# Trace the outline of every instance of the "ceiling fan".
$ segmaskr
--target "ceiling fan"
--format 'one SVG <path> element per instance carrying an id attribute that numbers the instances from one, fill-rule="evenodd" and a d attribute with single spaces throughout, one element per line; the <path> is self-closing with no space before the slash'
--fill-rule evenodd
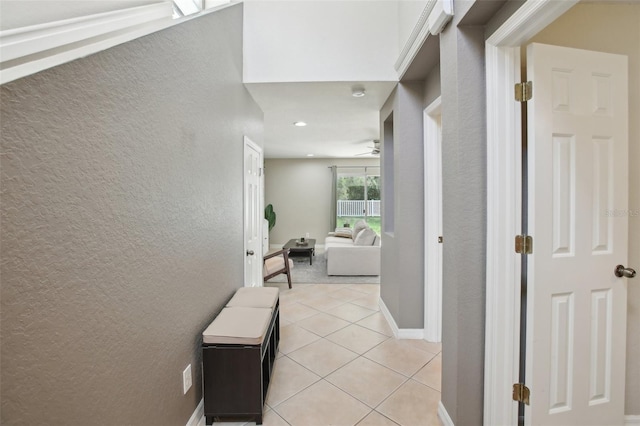
<path id="1" fill-rule="evenodd" d="M 372 140 L 373 146 L 366 147 L 371 149 L 371 151 L 363 153 L 357 154 L 355 155 L 357 156 L 370 155 L 379 155 L 380 153 L 380 141 L 378 140 Z"/>

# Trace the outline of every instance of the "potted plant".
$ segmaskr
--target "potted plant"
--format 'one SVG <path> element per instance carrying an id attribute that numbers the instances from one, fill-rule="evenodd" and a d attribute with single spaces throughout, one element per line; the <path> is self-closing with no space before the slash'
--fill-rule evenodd
<path id="1" fill-rule="evenodd" d="M 272 204 L 268 204 L 265 208 L 265 218 L 268 222 L 269 224 L 268 228 L 269 232 L 272 230 L 276 223 L 276 213 L 274 212 Z"/>

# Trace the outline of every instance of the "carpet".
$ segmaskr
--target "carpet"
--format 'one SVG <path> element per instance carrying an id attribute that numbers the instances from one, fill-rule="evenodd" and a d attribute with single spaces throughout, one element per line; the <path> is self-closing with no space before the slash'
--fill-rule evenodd
<path id="1" fill-rule="evenodd" d="M 328 276 L 325 256 L 321 254 L 315 256 L 313 260 L 313 265 L 309 265 L 309 259 L 305 257 L 298 257 L 292 258 L 295 267 L 291 270 L 292 283 L 319 284 L 380 284 L 380 276 Z M 285 274 L 282 274 L 270 279 L 267 283 L 282 283 L 287 281 Z"/>

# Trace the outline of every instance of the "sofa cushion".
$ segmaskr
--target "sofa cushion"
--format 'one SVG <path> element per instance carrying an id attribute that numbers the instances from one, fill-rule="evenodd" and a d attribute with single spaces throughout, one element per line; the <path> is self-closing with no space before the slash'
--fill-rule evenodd
<path id="1" fill-rule="evenodd" d="M 354 242 L 351 238 L 344 238 L 332 236 L 329 236 L 325 238 L 325 249 L 329 246 L 353 246 Z"/>
<path id="2" fill-rule="evenodd" d="M 363 228 L 358 234 L 354 241 L 354 245 L 359 246 L 372 246 L 374 243 L 377 236 L 376 232 L 369 228 Z"/>
<path id="3" fill-rule="evenodd" d="M 365 220 L 359 220 L 354 224 L 352 236 L 354 241 L 360 232 L 364 229 L 369 227 Z"/>
<path id="4" fill-rule="evenodd" d="M 333 232 L 333 236 L 337 237 L 348 238 L 353 238 L 352 233 L 352 229 L 350 228 L 336 228 L 334 234 Z"/>

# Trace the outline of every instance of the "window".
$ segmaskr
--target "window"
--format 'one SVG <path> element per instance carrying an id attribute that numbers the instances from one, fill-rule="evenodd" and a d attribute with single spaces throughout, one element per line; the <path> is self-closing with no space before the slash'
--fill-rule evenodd
<path id="1" fill-rule="evenodd" d="M 352 227 L 359 220 L 364 219 L 375 232 L 380 234 L 381 230 L 380 180 L 379 167 L 366 167 L 361 169 L 347 169 L 338 173 L 336 193 L 337 198 L 336 217 L 336 223 L 338 227 L 347 226 Z"/>

